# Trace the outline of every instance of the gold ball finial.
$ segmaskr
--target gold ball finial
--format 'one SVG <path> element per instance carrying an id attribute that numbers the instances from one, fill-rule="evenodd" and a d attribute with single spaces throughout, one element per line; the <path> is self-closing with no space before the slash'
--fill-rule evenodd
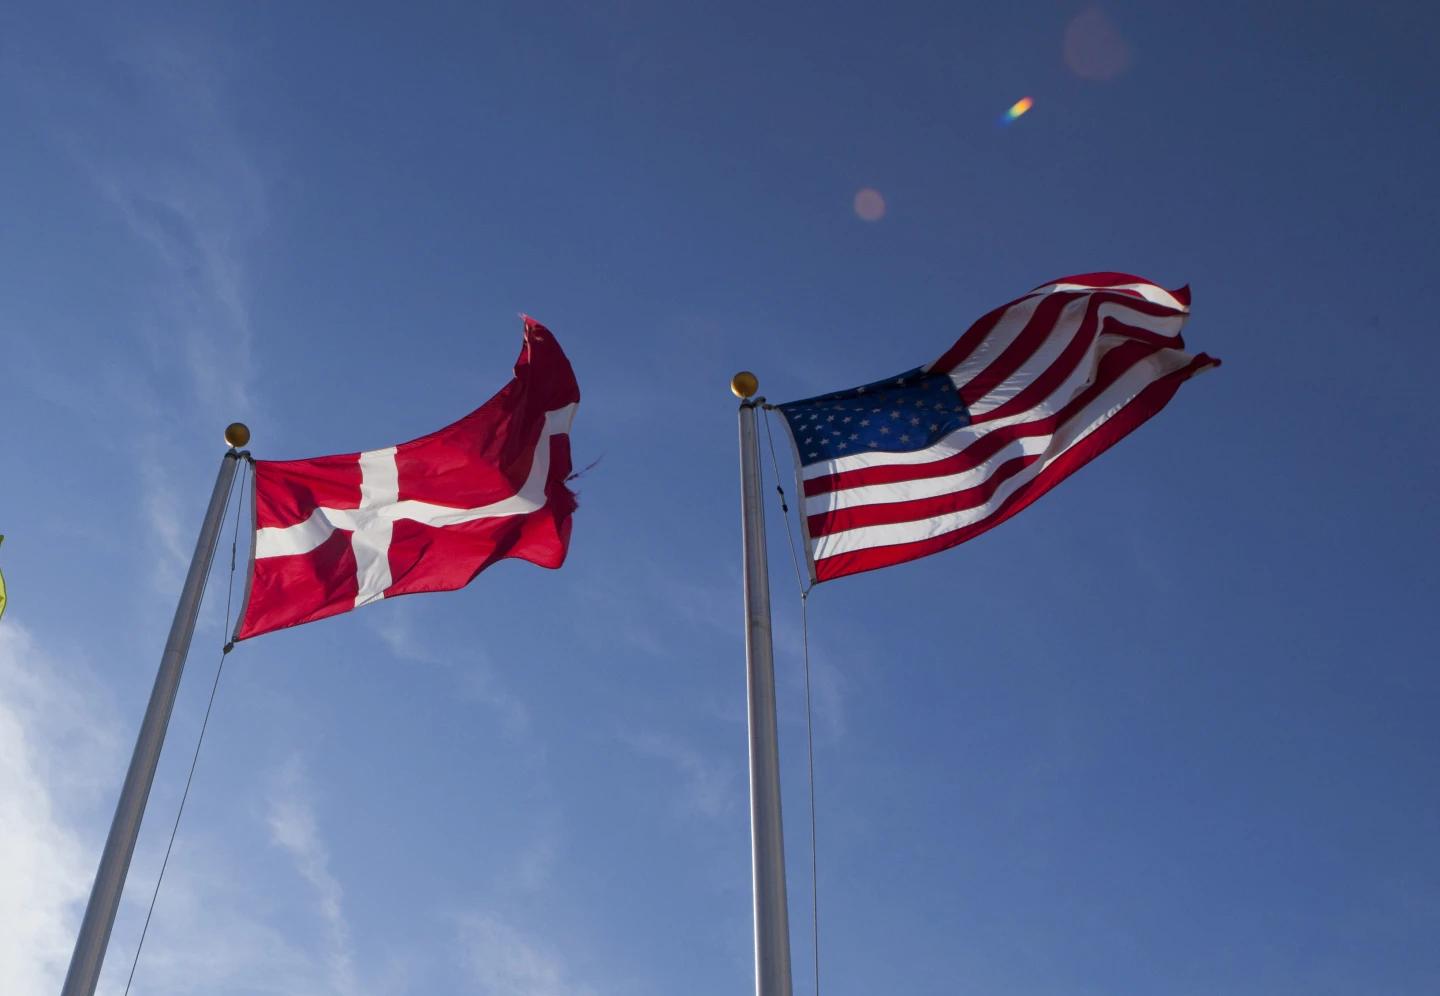
<path id="1" fill-rule="evenodd" d="M 752 373 L 748 371 L 742 371 L 737 373 L 732 377 L 731 386 L 732 393 L 737 397 L 743 399 L 754 397 L 758 390 L 758 378 Z"/>
<path id="2" fill-rule="evenodd" d="M 234 422 L 227 426 L 224 433 L 225 441 L 232 447 L 238 449 L 247 445 L 251 437 L 250 430 L 244 423 Z"/>

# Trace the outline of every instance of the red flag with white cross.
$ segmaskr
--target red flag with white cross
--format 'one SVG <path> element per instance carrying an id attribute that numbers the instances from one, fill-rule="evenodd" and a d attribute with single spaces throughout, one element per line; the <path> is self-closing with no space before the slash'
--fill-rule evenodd
<path id="1" fill-rule="evenodd" d="M 496 560 L 517 557 L 547 568 L 558 568 L 565 559 L 576 500 L 565 483 L 572 469 L 568 432 L 580 395 L 570 364 L 550 331 L 526 316 L 523 345 L 513 380 L 481 407 L 455 423 L 416 440 L 376 450 L 300 460 L 255 462 L 255 530 L 246 603 L 236 635 L 237 640 L 345 612 L 364 604 L 402 594 L 459 589 Z"/>

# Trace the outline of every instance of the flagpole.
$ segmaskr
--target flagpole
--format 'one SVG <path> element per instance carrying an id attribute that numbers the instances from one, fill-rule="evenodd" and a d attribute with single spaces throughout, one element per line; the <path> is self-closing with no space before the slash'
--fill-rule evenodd
<path id="1" fill-rule="evenodd" d="M 242 454 L 239 449 L 250 440 L 249 429 L 240 422 L 226 428 L 225 437 L 231 448 L 224 455 L 174 617 L 92 889 L 62 991 L 62 996 L 93 996 L 96 987 L 184 667 L 233 480 Z"/>
<path id="2" fill-rule="evenodd" d="M 791 996 L 791 974 L 778 749 L 772 634 L 756 408 L 764 400 L 755 397 L 759 381 L 748 371 L 732 377 L 731 390 L 741 401 L 739 409 L 739 435 L 741 475 L 750 786 L 756 996 Z"/>

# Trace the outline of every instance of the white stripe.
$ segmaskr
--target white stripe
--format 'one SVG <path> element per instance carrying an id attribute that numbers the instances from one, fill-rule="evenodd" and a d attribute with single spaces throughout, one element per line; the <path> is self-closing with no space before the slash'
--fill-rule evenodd
<path id="1" fill-rule="evenodd" d="M 805 514 L 809 516 L 835 510 L 875 504 L 885 504 L 934 497 L 967 489 L 983 483 L 1001 465 L 1015 458 L 1044 453 L 1053 437 L 1049 434 L 1022 437 L 1011 441 L 986 460 L 963 472 L 944 476 L 854 487 L 809 497 L 805 501 Z"/>
<path id="2" fill-rule="evenodd" d="M 813 543 L 816 561 L 842 553 L 927 539 L 945 534 L 983 520 L 993 514 L 1010 495 L 1036 477 L 1067 450 L 1104 424 L 1152 382 L 1187 365 L 1193 357 L 1178 350 L 1164 350 L 1141 361 L 1063 425 L 1049 441 L 1045 456 L 1001 484 L 985 505 L 909 522 L 864 526 L 814 538 Z"/>
<path id="3" fill-rule="evenodd" d="M 947 458 L 965 450 L 978 438 L 1000 428 L 1044 418 L 1060 410 L 1077 394 L 1093 382 L 1099 365 L 1109 351 L 1133 340 L 1120 335 L 1102 334 L 1087 352 L 1085 359 L 1065 378 L 1045 400 L 1022 412 L 975 426 L 963 426 L 924 450 L 905 452 L 885 452 L 863 453 L 815 463 L 802 469 L 802 478 L 809 479 L 867 467 L 924 464 Z"/>
<path id="4" fill-rule="evenodd" d="M 409 519 L 437 527 L 450 526 L 486 518 L 493 518 L 530 513 L 543 507 L 547 500 L 545 492 L 550 468 L 550 438 L 568 432 L 577 406 L 572 404 L 564 408 L 546 413 L 546 420 L 537 444 L 531 468 L 526 480 L 516 495 L 482 507 L 467 509 L 445 506 L 414 500 L 399 501 L 387 508 L 378 511 L 388 519 Z"/>
<path id="5" fill-rule="evenodd" d="M 262 527 L 257 529 L 255 540 L 255 557 L 259 559 L 308 553 L 322 544 L 333 532 L 335 528 L 351 528 L 347 525 L 340 525 L 331 516 L 351 513 L 317 507 L 303 522 L 287 527 Z"/>
<path id="6" fill-rule="evenodd" d="M 381 599 L 391 583 L 389 553 L 394 523 L 378 513 L 399 501 L 398 467 L 396 461 L 397 448 L 392 446 L 381 450 L 360 453 L 361 483 L 360 508 L 356 510 L 356 521 L 365 523 L 364 527 L 355 529 L 351 536 L 352 550 L 355 557 L 358 589 L 355 601 L 356 607 Z"/>
<path id="7" fill-rule="evenodd" d="M 1094 302 L 1092 298 L 1077 298 L 1065 306 L 1052 331 L 1034 354 L 984 396 L 968 407 L 972 416 L 983 415 L 1011 400 L 1048 370 L 1069 344 L 1078 330 L 1087 310 Z M 1185 322 L 1186 315 L 1159 317 L 1147 315 L 1117 301 L 1100 302 L 1096 310 L 1096 330 L 1103 331 L 1108 320 L 1114 318 L 1128 325 L 1171 338 L 1179 334 Z"/>
<path id="8" fill-rule="evenodd" d="M 382 533 L 386 551 L 394 520 L 406 519 L 440 527 L 483 519 L 531 513 L 544 506 L 550 466 L 550 438 L 569 431 L 577 407 L 574 403 L 547 413 L 527 477 L 517 494 L 489 505 L 468 509 L 451 507 L 415 500 L 399 501 L 393 448 L 362 453 L 361 509 L 316 508 L 305 521 L 288 527 L 264 527 L 256 531 L 255 558 L 306 554 L 323 543 L 337 529 L 375 536 L 377 541 L 366 548 L 363 554 L 375 562 Z M 370 595 L 389 586 L 389 579 L 377 589 L 362 584 L 361 592 Z M 352 544 L 359 564 L 362 549 Z M 373 574 L 374 584 L 382 580 L 377 568 Z M 389 577 L 388 554 L 384 564 L 385 578 Z M 389 454 L 388 468 L 381 456 Z"/>
<path id="9" fill-rule="evenodd" d="M 964 361 L 950 371 L 949 375 L 957 390 L 961 390 L 980 374 L 1019 336 L 1031 319 L 1044 297 L 1036 295 L 1022 299 L 1009 306 L 1007 311 Z"/>
<path id="10" fill-rule="evenodd" d="M 972 416 L 984 414 L 1009 401 L 1048 368 L 1055 361 L 1077 332 L 1092 301 L 1087 296 L 1067 302 L 1050 331 L 1034 353 L 1023 361 L 1018 368 L 968 408 Z"/>
<path id="11" fill-rule="evenodd" d="M 1079 291 L 1085 292 L 1128 291 L 1135 292 L 1148 301 L 1184 312 L 1188 312 L 1189 308 L 1167 290 L 1155 284 L 1141 283 L 1115 285 L 1107 287 L 1070 283 L 1059 283 L 1037 288 L 1032 294 L 1046 294 L 1058 292 Z"/>

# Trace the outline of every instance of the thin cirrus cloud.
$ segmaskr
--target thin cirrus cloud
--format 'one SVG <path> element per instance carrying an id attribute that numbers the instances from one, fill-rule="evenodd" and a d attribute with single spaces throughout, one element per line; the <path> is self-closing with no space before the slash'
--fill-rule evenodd
<path id="1" fill-rule="evenodd" d="M 491 912 L 477 912 L 461 917 L 458 926 L 458 939 L 461 958 L 476 996 L 595 996 L 596 989 L 572 979 L 567 965 L 553 949 Z"/>
<path id="2" fill-rule="evenodd" d="M 62 661 L 43 650 L 13 615 L 0 628 L 0 800 L 0 839 L 5 842 L 0 851 L 0 922 L 0 993 L 40 993 L 59 989 L 78 925 L 77 906 L 89 892 L 92 860 L 80 844 L 88 836 L 67 813 L 76 806 L 77 769 L 106 768 L 95 750 L 106 737 L 93 717 L 107 714 L 96 709 L 89 723 L 65 722 L 65 716 L 76 712 L 78 702 L 96 705 L 96 700 L 66 676 L 74 672 L 73 662 Z"/>
<path id="3" fill-rule="evenodd" d="M 92 81 L 100 113 L 62 108 L 51 123 L 106 203 L 117 213 L 152 266 L 153 278 L 133 333 L 147 349 L 154 377 L 162 377 L 178 366 L 190 390 L 189 403 L 226 414 L 251 407 L 253 335 L 247 289 L 247 251 L 263 231 L 267 210 L 266 181 L 252 153 L 238 135 L 225 110 L 224 87 L 200 53 L 181 43 L 160 40 L 115 53 L 116 72 L 124 72 L 134 99 L 123 101 L 111 97 L 103 79 Z M 117 129 L 128 133 L 165 135 L 163 143 L 113 142 L 105 138 Z"/>
<path id="4" fill-rule="evenodd" d="M 467 646 L 461 655 L 439 652 L 416 632 L 414 621 L 416 609 L 404 602 L 389 607 L 386 615 L 371 617 L 370 626 L 393 656 L 406 661 L 445 668 L 451 672 L 467 698 L 492 710 L 506 734 L 515 739 L 527 738 L 531 731 L 531 712 L 525 701 L 509 690 L 489 655 L 474 646 Z"/>
<path id="5" fill-rule="evenodd" d="M 682 805 L 686 810 L 708 818 L 714 818 L 729 810 L 740 796 L 737 787 L 739 771 L 716 758 L 708 757 L 692 746 L 676 737 L 654 732 L 638 733 L 622 730 L 620 740 L 641 755 L 657 759 L 668 765 L 679 778 L 683 788 Z"/>
<path id="6" fill-rule="evenodd" d="M 293 755 L 282 767 L 277 787 L 269 799 L 268 825 L 273 843 L 284 850 L 293 860 L 296 870 L 312 889 L 316 902 L 318 915 L 325 929 L 326 941 L 325 961 L 330 989 L 336 993 L 355 993 L 357 986 L 350 930 L 343 911 L 343 889 L 330 869 L 329 850 L 320 834 L 311 800 L 312 794 L 300 758 Z"/>
<path id="7" fill-rule="evenodd" d="M 54 649 L 56 640 L 33 632 L 11 614 L 0 628 L 0 821 L 0 883 L 0 992 L 20 994 L 58 992 L 67 968 L 129 742 L 123 724 L 83 659 Z M 335 967 L 294 946 L 264 912 L 265 897 L 254 893 L 234 854 L 193 821 L 185 837 L 185 861 L 171 866 L 138 968 L 136 982 L 155 996 L 194 992 L 198 979 L 215 994 L 293 991 L 354 992 L 335 985 Z M 117 993 L 128 974 L 159 865 L 161 835 L 143 836 L 107 956 L 101 991 Z M 293 809 L 282 815 L 287 839 L 304 854 L 303 814 Z M 324 854 L 310 849 L 312 863 Z"/>
<path id="8" fill-rule="evenodd" d="M 128 419 L 137 443 L 141 512 L 164 554 L 155 569 L 157 587 L 173 588 L 183 570 L 190 541 L 172 523 L 195 521 L 198 511 L 178 507 L 174 492 L 176 436 L 204 425 L 220 426 L 256 406 L 251 388 L 255 375 L 247 271 L 251 247 L 257 243 L 266 222 L 267 183 L 254 154 L 240 136 L 227 109 L 226 82 L 206 49 L 194 40 L 160 33 L 120 40 L 107 47 L 107 58 L 78 69 L 32 54 L 30 95 L 33 114 L 86 179 L 98 207 L 120 220 L 134 250 L 125 260 L 134 277 L 133 311 L 116 316 L 110 331 L 117 359 L 109 379 L 114 403 Z"/>

